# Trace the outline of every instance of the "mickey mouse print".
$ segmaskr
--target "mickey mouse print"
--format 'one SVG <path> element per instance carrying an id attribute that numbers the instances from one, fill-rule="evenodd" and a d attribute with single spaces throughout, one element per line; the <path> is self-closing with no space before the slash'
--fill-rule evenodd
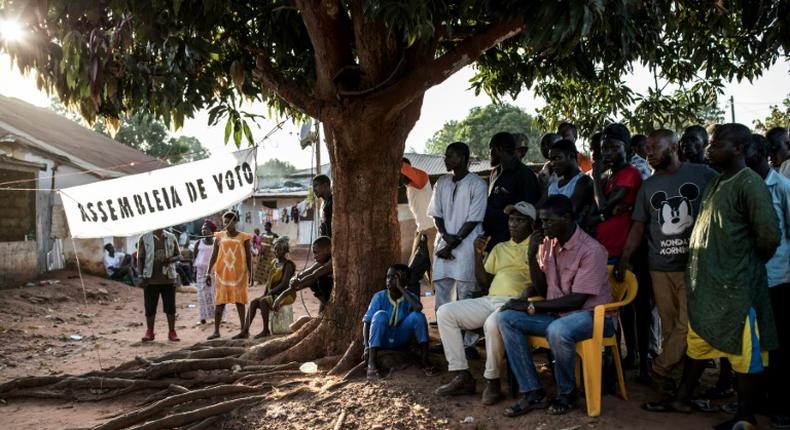
<path id="1" fill-rule="evenodd" d="M 717 173 L 706 165 L 683 163 L 679 169 L 673 173 L 657 174 L 647 179 L 643 184 L 638 194 L 632 217 L 635 221 L 640 221 L 646 224 L 648 236 L 650 270 L 666 272 L 680 272 L 685 271 L 688 255 L 689 239 L 698 213 L 702 195 L 707 184 Z"/>

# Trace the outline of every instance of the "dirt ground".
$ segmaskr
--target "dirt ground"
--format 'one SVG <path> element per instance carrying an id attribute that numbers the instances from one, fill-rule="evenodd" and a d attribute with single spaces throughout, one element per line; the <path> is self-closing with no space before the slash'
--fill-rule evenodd
<path id="1" fill-rule="evenodd" d="M 250 407 L 241 408 L 228 415 L 214 428 L 237 429 L 313 429 L 317 428 L 372 429 L 522 429 L 687 429 L 707 428 L 728 418 L 724 412 L 662 415 L 643 412 L 638 405 L 658 397 L 653 390 L 636 382 L 632 371 L 627 375 L 628 402 L 609 394 L 603 397 L 602 417 L 590 418 L 585 415 L 583 400 L 575 411 L 560 417 L 551 417 L 540 410 L 516 419 L 503 418 L 502 410 L 514 401 L 509 398 L 495 406 L 483 406 L 479 400 L 483 377 L 478 377 L 478 395 L 447 399 L 434 396 L 433 389 L 451 378 L 447 371 L 434 378 L 425 377 L 419 369 L 410 367 L 371 384 L 360 378 L 338 386 L 338 379 L 317 374 L 291 377 L 304 388 L 289 395 Z M 177 293 L 177 330 L 182 342 L 167 342 L 164 317 L 157 320 L 157 338 L 155 342 L 142 344 L 143 319 L 142 290 L 88 275 L 84 278 L 87 304 L 83 300 L 83 289 L 74 271 L 49 273 L 36 286 L 0 291 L 0 384 L 18 376 L 77 374 L 101 368 L 106 369 L 138 356 L 154 356 L 186 347 L 203 340 L 212 332 L 211 324 L 199 325 L 195 293 Z M 119 400 L 93 403 L 50 400 L 0 400 L 4 429 L 54 429 L 91 427 L 102 422 L 102 417 L 134 407 L 149 391 Z M 305 305 L 298 299 L 294 306 L 294 318 L 305 315 L 305 307 L 313 315 L 317 315 L 318 303 L 307 290 L 303 297 Z M 223 338 L 238 332 L 237 318 L 234 311 L 223 324 Z M 429 321 L 434 319 L 432 297 L 422 297 Z M 482 375 L 482 361 L 471 362 L 473 374 Z M 294 257 L 300 269 L 306 255 L 299 251 Z M 550 375 L 543 376 L 550 392 L 553 386 Z M 433 355 L 436 363 L 446 366 L 443 356 Z M 256 287 L 250 294 L 259 295 L 262 287 Z M 261 330 L 259 319 L 251 330 Z M 342 427 L 335 427 L 342 414 Z M 432 326 L 431 337 L 439 339 Z"/>

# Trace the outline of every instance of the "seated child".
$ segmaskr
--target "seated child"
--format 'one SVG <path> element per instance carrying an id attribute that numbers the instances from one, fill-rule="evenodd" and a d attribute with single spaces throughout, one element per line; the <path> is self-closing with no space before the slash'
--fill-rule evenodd
<path id="1" fill-rule="evenodd" d="M 324 236 L 316 238 L 312 245 L 312 250 L 315 263 L 290 280 L 288 288 L 281 292 L 271 307 L 275 312 L 281 305 L 293 303 L 296 292 L 305 288 L 309 288 L 320 301 L 320 311 L 321 313 L 330 299 L 333 285 L 333 279 L 331 253 L 331 238 Z"/>
<path id="2" fill-rule="evenodd" d="M 421 311 L 423 307 L 418 297 L 406 289 L 410 275 L 410 270 L 408 266 L 401 264 L 394 264 L 388 270 L 386 276 L 386 289 L 378 292 L 374 295 L 367 311 L 363 318 L 363 339 L 365 350 L 362 358 L 367 360 L 367 376 L 369 380 L 375 378 L 378 374 L 376 362 L 377 352 L 381 349 L 400 349 L 406 347 L 412 339 L 416 339 L 421 349 L 421 364 L 427 376 L 432 376 L 436 374 L 436 370 L 431 366 L 428 360 L 428 327 L 426 318 Z"/>
<path id="3" fill-rule="evenodd" d="M 253 300 L 250 305 L 242 332 L 248 335 L 250 327 L 255 317 L 256 311 L 260 309 L 263 325 L 262 331 L 253 338 L 260 338 L 269 336 L 270 332 L 268 324 L 270 311 L 275 300 L 279 294 L 287 289 L 296 269 L 296 264 L 287 257 L 290 250 L 288 236 L 283 236 L 274 241 L 272 246 L 275 257 L 270 263 L 271 267 L 269 277 L 266 283 L 263 295 Z M 294 303 L 294 295 L 288 295 L 280 304 L 280 306 Z"/>

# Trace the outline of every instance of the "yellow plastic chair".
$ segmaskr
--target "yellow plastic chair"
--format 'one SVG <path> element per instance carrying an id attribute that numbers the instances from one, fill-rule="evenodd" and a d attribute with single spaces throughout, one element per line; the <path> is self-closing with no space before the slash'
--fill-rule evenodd
<path id="1" fill-rule="evenodd" d="M 612 273 L 613 266 L 609 265 L 609 279 L 612 289 L 613 303 L 599 305 L 594 308 L 593 333 L 593 338 L 577 342 L 576 347 L 577 356 L 576 377 L 577 386 L 583 382 L 588 416 L 593 417 L 599 416 L 601 411 L 602 371 L 602 356 L 604 347 L 613 347 L 613 357 L 621 396 L 624 400 L 628 400 L 616 335 L 603 337 L 605 312 L 616 310 L 632 302 L 636 296 L 638 288 L 638 282 L 633 272 L 627 271 L 623 282 L 616 281 Z M 528 341 L 531 345 L 550 349 L 547 338 L 539 336 L 528 336 Z M 536 297 L 529 299 L 535 301 L 544 299 Z M 583 376 L 583 381 L 580 375 L 580 371 Z"/>

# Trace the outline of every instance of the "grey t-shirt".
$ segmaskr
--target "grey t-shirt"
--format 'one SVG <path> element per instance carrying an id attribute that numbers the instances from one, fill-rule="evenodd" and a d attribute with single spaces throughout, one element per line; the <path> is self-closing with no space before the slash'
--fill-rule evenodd
<path id="1" fill-rule="evenodd" d="M 655 174 L 644 181 L 638 193 L 632 216 L 633 220 L 646 223 L 649 249 L 648 262 L 650 270 L 662 272 L 685 272 L 687 263 L 689 238 L 698 213 L 702 195 L 708 182 L 718 174 L 707 165 L 684 163 L 674 174 Z"/>

